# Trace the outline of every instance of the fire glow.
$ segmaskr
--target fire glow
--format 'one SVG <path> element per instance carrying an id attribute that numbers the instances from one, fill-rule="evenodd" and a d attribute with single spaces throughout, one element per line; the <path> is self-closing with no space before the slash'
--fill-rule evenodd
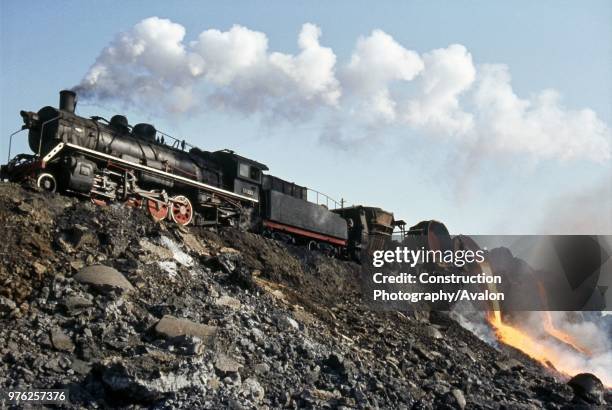
<path id="1" fill-rule="evenodd" d="M 582 345 L 571 335 L 555 326 L 550 312 L 540 312 L 542 316 L 543 334 L 537 336 L 526 330 L 503 321 L 500 310 L 492 310 L 487 318 L 495 333 L 498 340 L 507 345 L 517 349 L 546 367 L 568 377 L 581 373 L 585 373 L 593 371 L 584 366 L 584 362 L 591 356 L 590 350 Z M 608 388 L 612 388 L 612 380 L 607 379 L 601 375 L 597 375 Z M 581 360 L 575 360 L 577 355 L 581 356 Z"/>
<path id="2" fill-rule="evenodd" d="M 580 373 L 595 373 L 607 388 L 612 388 L 612 375 L 609 370 L 610 366 L 604 365 L 602 372 L 594 371 L 591 365 L 599 361 L 593 361 L 593 352 L 569 333 L 555 326 L 552 314 L 548 311 L 536 312 L 542 316 L 537 319 L 540 326 L 529 325 L 526 320 L 524 326 L 504 322 L 499 303 L 492 300 L 492 310 L 488 312 L 486 317 L 496 336 L 497 340 L 520 351 L 540 363 L 545 367 L 569 378 Z M 542 284 L 537 282 L 539 294 L 544 305 L 548 306 L 548 297 Z M 488 275 L 492 275 L 489 263 L 485 262 L 480 265 L 483 272 Z M 495 283 L 485 285 L 492 291 L 496 291 Z M 604 358 L 604 362 L 612 361 L 608 354 Z M 602 368 L 599 364 L 594 366 L 599 370 Z"/>

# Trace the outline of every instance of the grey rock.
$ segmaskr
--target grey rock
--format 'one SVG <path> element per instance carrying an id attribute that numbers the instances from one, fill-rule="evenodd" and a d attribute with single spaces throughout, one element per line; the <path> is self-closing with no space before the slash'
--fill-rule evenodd
<path id="1" fill-rule="evenodd" d="M 251 398 L 256 402 L 260 402 L 264 398 L 265 392 L 264 388 L 261 385 L 256 378 L 250 377 L 243 382 L 240 390 L 243 395 L 249 398 Z"/>
<path id="2" fill-rule="evenodd" d="M 270 367 L 267 363 L 263 362 L 261 363 L 259 363 L 254 366 L 254 371 L 259 374 L 262 375 L 264 375 L 270 371 Z"/>
<path id="3" fill-rule="evenodd" d="M 521 357 L 500 344 L 497 351 L 447 317 L 434 313 L 378 312 L 367 307 L 359 298 L 357 265 L 234 229 L 211 230 L 197 226 L 183 228 L 167 222 L 153 223 L 143 210 L 114 205 L 102 208 L 60 195 L 47 195 L 34 202 L 34 218 L 14 212 L 1 213 L 9 217 L 4 236 L 9 264 L 0 268 L 0 318 L 7 311 L 16 318 L 0 325 L 0 387 L 29 388 L 44 386 L 70 386 L 72 407 L 187 408 L 284 408 L 459 409 L 463 407 L 516 409 L 610 407 L 612 393 L 604 393 L 605 404 L 587 404 L 591 387 L 575 396 L 572 388 L 532 361 L 512 362 L 508 357 Z M 121 272 L 138 291 L 127 297 L 112 298 L 103 293 L 92 298 L 73 277 L 86 265 L 105 263 Z M 0 207 L 24 195 L 15 184 L 0 184 Z M 161 237 L 169 237 L 164 246 L 172 250 L 176 275 L 170 276 L 157 262 L 170 257 L 170 252 L 159 247 Z M 202 327 L 199 323 L 212 325 L 206 335 L 217 335 L 215 345 L 209 346 L 200 338 Z M 63 329 L 54 342 L 60 348 L 63 338 L 68 350 L 57 350 L 51 340 L 51 328 Z M 174 258 L 183 258 L 187 248 L 194 264 L 179 264 Z M 38 281 L 36 273 L 36 261 L 47 268 Z M 38 219 L 48 213 L 49 223 Z M 96 289 L 117 289 L 104 284 Z M 218 358 L 219 350 L 229 358 Z"/>
<path id="4" fill-rule="evenodd" d="M 423 346 L 419 344 L 415 344 L 413 347 L 414 352 L 420 357 L 423 359 L 429 360 L 430 361 L 434 359 L 433 355 Z"/>
<path id="5" fill-rule="evenodd" d="M 236 373 L 244 366 L 225 354 L 218 354 L 215 360 L 214 367 L 220 372 L 225 375 L 229 374 Z"/>
<path id="6" fill-rule="evenodd" d="M 49 360 L 47 360 L 44 364 L 44 368 L 57 373 L 61 373 L 64 371 L 63 370 L 58 359 L 57 358 L 53 358 Z"/>
<path id="7" fill-rule="evenodd" d="M 166 314 L 156 325 L 154 331 L 162 337 L 170 338 L 174 338 L 182 336 L 193 336 L 197 337 L 207 346 L 213 346 L 217 331 L 217 327 L 196 323 L 186 319 L 180 319 Z"/>
<path id="8" fill-rule="evenodd" d="M 458 389 L 451 389 L 450 394 L 454 400 L 454 404 L 463 410 L 466 406 L 466 400 L 462 390 Z"/>
<path id="9" fill-rule="evenodd" d="M 184 232 L 179 232 L 180 237 L 181 235 L 182 240 L 186 247 L 195 253 L 199 256 L 210 256 L 210 252 L 200 241 L 197 237 L 191 234 Z"/>
<path id="10" fill-rule="evenodd" d="M 89 373 L 92 367 L 90 363 L 77 359 L 75 359 L 72 363 L 71 368 L 78 374 L 85 375 Z"/>
<path id="11" fill-rule="evenodd" d="M 157 399 L 169 393 L 178 391 L 187 387 L 203 386 L 201 376 L 196 372 L 185 373 L 180 371 L 176 372 L 162 372 L 154 370 L 149 372 L 143 372 L 141 366 L 136 366 L 132 363 L 118 362 L 110 362 L 102 365 L 102 381 L 107 388 L 116 393 L 126 395 L 131 401 L 146 402 Z M 136 358 L 136 360 L 140 359 L 151 360 L 152 358 Z"/>
<path id="12" fill-rule="evenodd" d="M 525 367 L 524 366 L 520 361 L 519 361 L 515 359 L 511 358 L 512 359 L 502 360 L 497 361 L 493 364 L 500 370 L 506 371 Z"/>
<path id="13" fill-rule="evenodd" d="M 93 265 L 81 269 L 74 279 L 79 282 L 90 285 L 99 290 L 118 290 L 122 292 L 128 292 L 134 289 L 130 282 L 119 272 L 113 268 L 103 265 Z"/>
<path id="14" fill-rule="evenodd" d="M 162 246 L 156 245 L 145 239 L 141 239 L 139 242 L 140 247 L 144 250 L 151 254 L 155 255 L 159 260 L 165 260 L 172 259 L 173 255 L 172 251 Z"/>
<path id="15" fill-rule="evenodd" d="M 265 338 L 264 334 L 261 330 L 256 328 L 252 328 L 250 331 L 251 336 L 254 341 L 258 344 L 262 344 L 265 340 Z"/>
<path id="16" fill-rule="evenodd" d="M 284 331 L 288 331 L 290 330 L 295 331 L 299 330 L 299 324 L 293 319 L 286 315 L 278 315 L 276 318 L 276 323 L 279 330 Z"/>
<path id="17" fill-rule="evenodd" d="M 206 347 L 203 341 L 199 337 L 190 335 L 184 335 L 172 339 L 171 343 L 177 347 L 179 352 L 186 355 L 201 355 L 206 351 Z"/>
<path id="18" fill-rule="evenodd" d="M 426 326 L 425 328 L 425 332 L 426 336 L 427 336 L 434 339 L 442 339 L 443 337 L 442 333 L 435 327 L 433 326 Z"/>
<path id="19" fill-rule="evenodd" d="M 96 235 L 85 226 L 77 224 L 75 225 L 65 232 L 65 235 L 75 249 L 79 249 L 83 247 L 89 246 L 94 247 L 98 245 L 98 239 Z"/>
<path id="20" fill-rule="evenodd" d="M 14 301 L 10 299 L 3 296 L 0 296 L 0 312 L 8 313 L 14 310 L 17 306 Z"/>
<path id="21" fill-rule="evenodd" d="M 64 299 L 63 304 L 68 311 L 72 312 L 76 311 L 93 306 L 93 302 L 83 297 L 79 296 L 69 296 Z"/>
<path id="22" fill-rule="evenodd" d="M 217 256 L 217 258 L 218 262 L 226 273 L 231 273 L 235 271 L 237 266 L 236 265 L 236 257 L 232 254 L 221 254 Z"/>
<path id="23" fill-rule="evenodd" d="M 227 307 L 231 309 L 236 310 L 240 309 L 241 305 L 241 301 L 233 297 L 225 295 L 224 295 L 220 297 L 215 301 L 216 306 L 220 306 Z"/>
<path id="24" fill-rule="evenodd" d="M 42 275 L 43 274 L 47 271 L 47 267 L 44 265 L 36 261 L 33 263 L 33 267 L 35 271 L 38 275 Z"/>
<path id="25" fill-rule="evenodd" d="M 74 351 L 75 347 L 72 341 L 69 336 L 64 333 L 61 329 L 55 327 L 50 333 L 51 342 L 54 348 L 61 351 L 72 352 Z"/>
<path id="26" fill-rule="evenodd" d="M 30 204 L 22 202 L 22 203 L 19 204 L 16 209 L 21 213 L 25 215 L 34 213 L 34 208 Z"/>
<path id="27" fill-rule="evenodd" d="M 573 390 L 575 395 L 586 402 L 593 404 L 604 404 L 604 394 L 605 390 L 602 381 L 591 373 L 581 373 L 569 380 L 568 384 Z"/>

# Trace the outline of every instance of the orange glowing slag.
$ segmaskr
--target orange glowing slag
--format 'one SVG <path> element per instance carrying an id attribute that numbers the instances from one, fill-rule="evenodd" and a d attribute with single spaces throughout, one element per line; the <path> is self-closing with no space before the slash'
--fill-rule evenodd
<path id="1" fill-rule="evenodd" d="M 500 310 L 494 310 L 489 316 L 489 323 L 493 326 L 498 340 L 521 351 L 527 355 L 548 367 L 552 367 L 558 370 L 555 359 L 561 359 L 559 358 L 551 357 L 550 353 L 546 351 L 545 346 L 540 343 L 528 334 L 517 328 L 503 322 Z"/>
<path id="2" fill-rule="evenodd" d="M 553 336 L 545 339 L 531 335 L 526 331 L 510 324 L 503 322 L 500 310 L 492 310 L 487 318 L 499 341 L 518 350 L 547 367 L 559 373 L 569 377 L 579 373 L 590 372 L 580 361 L 572 360 L 572 356 L 578 354 L 585 358 L 591 354 L 587 349 L 581 346 L 569 335 L 554 327 L 549 311 L 544 313 L 544 326 L 548 336 Z M 611 380 L 602 377 L 602 381 L 606 387 L 612 388 Z M 568 345 L 574 349 L 573 353 L 569 351 Z"/>
<path id="3" fill-rule="evenodd" d="M 543 316 L 543 323 L 544 329 L 547 333 L 555 338 L 560 341 L 570 346 L 574 349 L 583 354 L 588 356 L 592 356 L 590 350 L 580 345 L 572 336 L 565 332 L 559 329 L 554 326 L 552 318 L 550 312 L 546 311 L 542 312 Z"/>
<path id="4" fill-rule="evenodd" d="M 586 355 L 590 356 L 591 352 L 576 342 L 572 336 L 554 326 L 552 317 L 549 311 L 542 312 L 544 329 L 549 335 L 566 344 L 578 351 Z M 537 281 L 538 290 L 543 306 L 548 306 L 548 297 L 542 281 Z"/>
<path id="5" fill-rule="evenodd" d="M 499 341 L 520 351 L 548 368 L 552 369 L 559 373 L 569 377 L 581 373 L 590 372 L 586 364 L 586 360 L 593 354 L 590 350 L 581 345 L 569 334 L 554 326 L 552 315 L 547 311 L 542 312 L 542 332 L 537 332 L 537 337 L 526 330 L 503 321 L 499 303 L 493 300 L 491 310 L 487 316 L 488 321 L 493 329 Z M 543 285 L 538 282 L 540 296 L 544 306 L 548 306 L 548 299 Z M 608 388 L 612 388 L 612 379 L 604 372 L 602 382 Z M 491 276 L 491 269 L 486 261 L 481 264 L 482 272 Z M 487 285 L 491 292 L 496 292 L 495 284 Z"/>

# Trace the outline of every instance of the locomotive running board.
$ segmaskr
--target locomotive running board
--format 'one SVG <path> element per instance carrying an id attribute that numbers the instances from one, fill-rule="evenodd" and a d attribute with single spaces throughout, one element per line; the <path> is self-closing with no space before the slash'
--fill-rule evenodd
<path id="1" fill-rule="evenodd" d="M 188 185 L 213 192 L 230 197 L 248 201 L 255 203 L 259 202 L 258 200 L 206 184 L 188 179 L 184 177 L 176 175 L 140 164 L 128 161 L 123 159 L 74 144 L 70 143 L 60 143 L 51 151 L 44 157 L 43 162 L 50 160 L 54 156 L 65 146 L 78 151 L 86 153 L 91 156 L 115 162 L 145 172 L 160 176 L 164 178 L 181 182 Z"/>

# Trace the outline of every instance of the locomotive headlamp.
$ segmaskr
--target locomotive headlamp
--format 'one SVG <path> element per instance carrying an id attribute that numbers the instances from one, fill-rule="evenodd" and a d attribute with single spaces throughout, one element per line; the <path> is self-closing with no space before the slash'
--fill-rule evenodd
<path id="1" fill-rule="evenodd" d="M 20 110 L 20 115 L 21 115 L 24 123 L 22 127 L 22 129 L 29 129 L 34 128 L 37 124 L 39 120 L 38 114 L 33 112 L 21 111 Z"/>

